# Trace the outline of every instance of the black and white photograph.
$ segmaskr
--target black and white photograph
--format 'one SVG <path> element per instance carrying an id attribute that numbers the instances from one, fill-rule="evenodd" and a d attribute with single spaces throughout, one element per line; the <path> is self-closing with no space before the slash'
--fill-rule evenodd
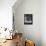
<path id="1" fill-rule="evenodd" d="M 24 24 L 28 24 L 32 25 L 33 23 L 33 15 L 31 14 L 24 14 Z"/>

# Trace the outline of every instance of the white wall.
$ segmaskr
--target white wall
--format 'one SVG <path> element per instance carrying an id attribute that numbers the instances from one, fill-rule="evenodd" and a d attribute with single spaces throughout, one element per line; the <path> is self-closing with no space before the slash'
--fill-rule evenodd
<path id="1" fill-rule="evenodd" d="M 6 27 L 10 29 L 12 28 L 12 7 L 16 1 L 17 0 L 0 0 L 0 27 Z"/>
<path id="2" fill-rule="evenodd" d="M 41 33 L 40 35 L 41 29 L 40 22 L 41 18 L 40 20 L 41 10 L 41 1 L 39 0 L 23 0 L 23 2 L 16 8 L 14 13 L 15 17 L 15 28 L 19 31 L 17 32 L 22 32 L 23 33 L 25 38 L 28 37 L 26 38 L 31 39 L 35 41 L 36 46 L 41 46 Z M 24 14 L 31 14 L 32 12 L 33 16 L 33 25 L 24 25 Z"/>
<path id="3" fill-rule="evenodd" d="M 46 46 L 46 0 L 42 0 L 41 5 L 41 37 L 42 39 L 41 38 L 42 42 L 42 46 Z"/>

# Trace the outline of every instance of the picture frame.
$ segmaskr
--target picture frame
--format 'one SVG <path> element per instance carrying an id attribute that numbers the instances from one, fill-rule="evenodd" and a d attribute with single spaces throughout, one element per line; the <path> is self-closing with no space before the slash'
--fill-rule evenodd
<path id="1" fill-rule="evenodd" d="M 33 23 L 33 14 L 24 14 L 24 25 L 32 25 Z"/>

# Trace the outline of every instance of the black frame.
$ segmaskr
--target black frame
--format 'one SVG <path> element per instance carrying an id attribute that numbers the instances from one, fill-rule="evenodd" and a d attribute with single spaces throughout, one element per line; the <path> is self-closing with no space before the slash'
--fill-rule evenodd
<path id="1" fill-rule="evenodd" d="M 32 25 L 33 23 L 33 14 L 24 14 L 24 24 L 27 25 Z"/>

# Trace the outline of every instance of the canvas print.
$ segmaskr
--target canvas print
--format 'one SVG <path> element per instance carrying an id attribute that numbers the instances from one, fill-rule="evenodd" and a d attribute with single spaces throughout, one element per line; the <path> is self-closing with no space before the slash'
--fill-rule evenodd
<path id="1" fill-rule="evenodd" d="M 33 15 L 31 14 L 24 14 L 24 24 L 27 25 L 27 24 L 30 25 L 28 24 L 32 25 L 33 23 Z"/>

